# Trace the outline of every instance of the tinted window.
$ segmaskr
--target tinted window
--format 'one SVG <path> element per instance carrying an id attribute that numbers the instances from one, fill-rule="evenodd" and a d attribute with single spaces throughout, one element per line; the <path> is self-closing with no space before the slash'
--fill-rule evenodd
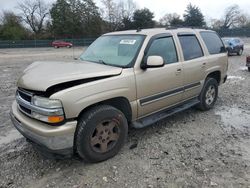
<path id="1" fill-rule="evenodd" d="M 179 38 L 181 45 L 184 57 L 184 60 L 189 60 L 201 57 L 203 56 L 203 52 L 200 45 L 198 40 L 197 40 L 196 36 L 192 35 L 185 35 L 183 36 L 179 36 Z"/>
<path id="2" fill-rule="evenodd" d="M 213 32 L 202 32 L 200 33 L 202 38 L 205 43 L 210 54 L 215 54 L 224 53 L 225 51 L 224 45 L 223 44 L 221 40 L 217 34 Z"/>
<path id="3" fill-rule="evenodd" d="M 238 39 L 234 39 L 235 44 L 236 43 L 240 43 L 240 40 Z"/>
<path id="4" fill-rule="evenodd" d="M 173 37 L 165 37 L 167 38 L 163 38 L 155 39 L 152 43 L 148 51 L 147 56 L 154 56 L 154 55 L 163 57 L 164 60 L 166 64 L 173 63 L 178 61 L 177 54 L 174 42 L 172 38 Z"/>

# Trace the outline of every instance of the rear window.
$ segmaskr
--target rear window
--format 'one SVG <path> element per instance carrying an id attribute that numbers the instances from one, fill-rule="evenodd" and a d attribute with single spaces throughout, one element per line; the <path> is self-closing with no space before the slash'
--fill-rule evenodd
<path id="1" fill-rule="evenodd" d="M 184 60 L 189 60 L 201 57 L 203 56 L 203 52 L 202 50 L 199 42 L 195 35 L 180 35 L 179 38 L 181 45 L 184 57 Z"/>
<path id="2" fill-rule="evenodd" d="M 234 39 L 235 44 L 236 43 L 240 43 L 240 40 L 238 39 Z"/>
<path id="3" fill-rule="evenodd" d="M 224 53 L 225 51 L 225 49 L 223 43 L 217 34 L 218 33 L 212 32 L 200 32 L 202 38 L 210 54 L 215 54 Z"/>

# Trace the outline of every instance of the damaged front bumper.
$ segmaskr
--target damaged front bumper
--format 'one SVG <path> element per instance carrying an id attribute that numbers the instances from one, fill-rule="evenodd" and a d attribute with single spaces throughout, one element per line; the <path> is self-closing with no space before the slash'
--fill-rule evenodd
<path id="1" fill-rule="evenodd" d="M 50 157 L 52 156 L 48 154 L 53 154 L 65 156 L 72 156 L 73 153 L 74 137 L 77 121 L 66 122 L 66 123 L 60 126 L 52 126 L 33 119 L 27 116 L 20 112 L 15 101 L 12 106 L 10 114 L 11 119 L 14 125 L 19 132 L 25 137 L 29 140 L 44 154 Z"/>

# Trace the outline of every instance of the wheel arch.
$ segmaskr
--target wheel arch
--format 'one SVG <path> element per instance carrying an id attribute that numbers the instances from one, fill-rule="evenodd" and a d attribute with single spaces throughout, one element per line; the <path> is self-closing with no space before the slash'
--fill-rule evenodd
<path id="1" fill-rule="evenodd" d="M 206 79 L 209 78 L 214 78 L 217 82 L 219 85 L 221 81 L 221 71 L 217 70 L 212 72 L 211 72 L 207 75 Z"/>
<path id="2" fill-rule="evenodd" d="M 100 105 L 109 105 L 116 108 L 122 112 L 125 116 L 128 122 L 128 123 L 132 121 L 132 109 L 129 100 L 125 97 L 117 97 L 109 99 L 108 99 L 101 101 L 98 102 L 90 105 L 84 108 L 79 114 L 77 118 L 78 119 L 80 118 L 82 114 L 89 110 L 91 108 Z"/>

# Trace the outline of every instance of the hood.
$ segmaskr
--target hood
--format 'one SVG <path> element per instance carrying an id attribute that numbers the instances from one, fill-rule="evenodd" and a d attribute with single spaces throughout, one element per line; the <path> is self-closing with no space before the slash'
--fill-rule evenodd
<path id="1" fill-rule="evenodd" d="M 67 62 L 51 61 L 45 62 L 36 62 L 32 64 L 26 68 L 18 81 L 17 85 L 22 88 L 37 91 L 46 91 L 50 87 L 58 84 L 85 79 L 102 77 L 109 76 L 113 76 L 121 74 L 122 68 L 104 65 L 101 64 L 82 61 Z"/>

